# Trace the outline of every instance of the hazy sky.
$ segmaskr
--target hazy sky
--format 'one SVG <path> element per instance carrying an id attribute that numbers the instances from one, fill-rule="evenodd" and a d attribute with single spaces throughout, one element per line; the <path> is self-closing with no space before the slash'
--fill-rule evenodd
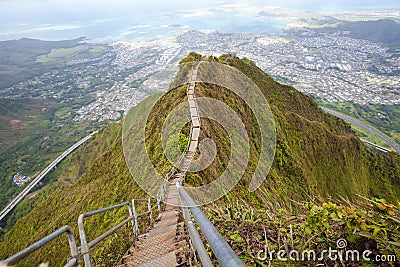
<path id="1" fill-rule="evenodd" d="M 41 32 L 59 32 L 55 39 L 63 36 L 61 31 L 70 31 L 68 38 L 72 36 L 71 32 L 75 30 L 77 35 L 90 35 L 94 30 L 95 25 L 102 24 L 102 26 L 107 27 L 109 32 L 119 30 L 118 23 L 123 27 L 127 27 L 127 24 L 134 25 L 142 23 L 150 24 L 162 17 L 173 16 L 177 11 L 186 12 L 197 11 L 200 15 L 203 10 L 206 14 L 208 9 L 215 7 L 223 7 L 227 5 L 241 4 L 251 6 L 273 6 L 290 9 L 321 10 L 374 9 L 400 9 L 400 0 L 338 0 L 332 1 L 322 0 L 269 0 L 223 1 L 200 0 L 196 1 L 180 0 L 165 1 L 157 0 L 76 0 L 0 0 L 0 40 L 23 37 L 44 38 L 51 38 L 51 36 L 37 33 Z M 90 31 L 77 30 L 84 28 L 92 27 Z M 164 20 L 159 23 L 170 23 Z M 191 24 L 179 21 L 183 24 Z"/>
<path id="2" fill-rule="evenodd" d="M 223 1 L 217 1 L 203 0 L 199 1 L 177 0 L 168 1 L 156 0 L 67 0 L 63 1 L 59 0 L 0 0 L 0 11 L 1 17 L 5 16 L 11 19 L 14 17 L 22 18 L 24 15 L 26 18 L 39 16 L 45 14 L 50 16 L 57 15 L 69 15 L 77 18 L 82 17 L 88 17 L 97 14 L 114 16 L 120 14 L 122 15 L 146 13 L 150 14 L 165 11 L 172 11 L 175 9 L 186 9 L 217 6 L 217 5 L 242 3 L 265 6 L 269 5 L 297 9 L 338 9 L 353 8 L 367 9 L 375 7 L 383 7 L 400 8 L 400 0 L 337 0 L 333 1 L 321 0 L 269 0 Z"/>

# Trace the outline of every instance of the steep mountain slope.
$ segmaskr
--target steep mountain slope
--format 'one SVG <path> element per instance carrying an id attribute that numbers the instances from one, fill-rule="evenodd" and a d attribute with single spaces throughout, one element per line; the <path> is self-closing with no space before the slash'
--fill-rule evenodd
<path id="1" fill-rule="evenodd" d="M 399 201 L 400 191 L 400 157 L 394 153 L 383 154 L 373 152 L 366 148 L 346 123 L 341 120 L 323 112 L 310 97 L 304 95 L 291 87 L 278 84 L 247 59 L 239 59 L 225 55 L 218 58 L 209 58 L 205 60 L 228 64 L 244 73 L 256 83 L 268 101 L 275 119 L 277 134 L 277 144 L 274 163 L 266 179 L 259 189 L 253 193 L 248 192 L 248 185 L 260 153 L 260 132 L 254 116 L 245 102 L 229 90 L 213 84 L 198 84 L 197 97 L 205 96 L 223 101 L 235 111 L 244 123 L 250 140 L 250 158 L 244 177 L 230 193 L 216 202 L 204 208 L 220 230 L 248 265 L 255 265 L 254 253 L 263 246 L 266 238 L 273 241 L 275 249 L 290 244 L 289 226 L 298 232 L 290 246 L 307 248 L 311 244 L 330 242 L 347 226 L 338 226 L 342 221 L 326 220 L 334 215 L 347 218 L 351 211 L 342 212 L 350 205 L 354 212 L 370 206 L 362 205 L 357 194 L 368 198 L 384 198 L 391 202 Z M 5 234 L 0 247 L 0 258 L 4 258 L 65 224 L 75 226 L 79 213 L 145 196 L 144 192 L 136 185 L 125 164 L 121 143 L 121 124 L 110 124 L 85 147 L 81 149 L 59 168 L 60 182 L 51 190 L 36 197 L 36 207 L 26 216 L 20 219 L 12 230 Z M 151 160 L 161 173 L 167 173 L 171 165 L 167 160 L 162 149 L 161 140 L 162 125 L 172 109 L 186 98 L 184 86 L 170 90 L 164 95 L 150 114 L 146 127 L 147 150 Z M 215 141 L 218 153 L 212 164 L 203 171 L 187 176 L 188 184 L 197 185 L 211 182 L 226 168 L 231 153 L 229 137 L 218 122 L 203 118 L 201 138 L 210 138 Z M 94 253 L 94 260 L 99 266 L 112 264 L 105 259 L 124 252 L 127 240 L 124 234 L 119 234 L 106 241 L 104 246 Z M 69 253 L 65 241 L 61 246 L 49 245 L 47 251 L 40 251 L 31 258 L 30 262 L 51 260 L 51 264 L 60 264 Z M 88 222 L 87 227 L 90 237 L 94 237 L 118 221 L 109 214 Z M 137 106 L 133 121 L 144 119 L 144 111 L 152 99 L 147 99 Z M 375 199 L 375 203 L 381 203 L 384 211 L 391 215 L 394 207 L 381 200 Z M 192 53 L 183 62 L 189 62 L 202 56 Z M 138 154 L 135 162 L 141 163 L 147 155 Z M 386 232 L 393 233 L 393 226 L 388 223 Z M 323 202 L 341 200 L 339 204 L 327 203 L 322 206 Z M 189 126 L 182 129 L 182 135 L 187 135 Z M 377 241 L 370 236 L 371 241 L 376 249 Z M 386 238 L 391 241 L 395 237 L 391 235 Z M 116 240 L 121 241 L 118 248 Z"/>
<path id="2" fill-rule="evenodd" d="M 250 77 L 261 89 L 268 101 L 274 114 L 277 131 L 277 149 L 274 164 L 269 176 L 273 180 L 286 177 L 285 187 L 301 182 L 300 187 L 309 189 L 307 193 L 324 197 L 340 195 L 352 199 L 356 193 L 366 196 L 380 196 L 392 201 L 397 201 L 400 195 L 399 178 L 399 155 L 374 153 L 367 149 L 346 123 L 339 119 L 323 112 L 312 99 L 291 87 L 278 84 L 256 67 L 252 62 L 235 58 L 225 58 L 227 62 Z M 291 173 L 289 166 L 294 166 Z"/>
<path id="3" fill-rule="evenodd" d="M 14 227 L 3 236 L 0 246 L 0 258 L 4 258 L 52 232 L 64 225 L 68 224 L 74 228 L 74 232 L 78 234 L 77 221 L 79 214 L 92 210 L 116 204 L 130 199 L 134 197 L 144 198 L 145 194 L 136 185 L 127 168 L 123 157 L 121 141 L 121 124 L 114 124 L 109 125 L 104 129 L 88 144 L 82 147 L 56 170 L 60 176 L 58 184 L 37 195 L 33 200 L 36 204 L 34 209 L 26 216 L 18 220 Z M 36 263 L 50 261 L 50 266 L 60 265 L 69 256 L 69 250 L 66 238 L 60 238 L 47 245 L 47 249 L 40 250 L 32 255 L 28 260 L 20 264 L 20 266 L 32 266 Z M 107 229 L 121 221 L 122 216 L 126 216 L 126 209 L 106 213 L 88 220 L 84 223 L 88 230 L 90 240 L 102 233 Z M 103 262 L 102 258 L 115 251 L 123 254 L 130 244 L 126 229 L 123 229 L 102 247 L 95 262 Z M 91 255 L 96 255 L 96 251 Z M 105 253 L 101 252 L 106 249 Z"/>

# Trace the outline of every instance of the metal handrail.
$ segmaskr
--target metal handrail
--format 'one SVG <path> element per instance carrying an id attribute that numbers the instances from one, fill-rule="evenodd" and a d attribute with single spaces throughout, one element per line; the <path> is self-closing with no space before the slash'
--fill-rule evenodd
<path id="1" fill-rule="evenodd" d="M 167 180 L 160 188 L 157 194 L 157 201 L 155 205 L 151 207 L 151 198 L 145 199 L 132 199 L 132 207 L 129 202 L 126 202 L 111 206 L 86 213 L 80 215 L 78 219 L 78 225 L 81 242 L 81 248 L 80 255 L 84 255 L 84 262 L 86 267 L 91 267 L 89 252 L 90 249 L 102 240 L 112 234 L 124 225 L 130 222 L 132 223 L 133 231 L 137 239 L 139 234 L 139 229 L 138 218 L 144 216 L 149 215 L 151 221 L 153 221 L 153 210 L 158 207 L 159 211 L 161 210 L 160 207 L 161 202 L 164 201 L 165 197 L 166 188 Z M 127 206 L 129 213 L 129 217 L 120 223 L 98 237 L 92 241 L 87 242 L 84 228 L 83 219 L 87 217 L 113 209 L 122 207 Z M 139 214 L 137 214 L 135 202 L 147 202 L 147 206 L 148 210 Z"/>
<path id="2" fill-rule="evenodd" d="M 221 266 L 226 267 L 244 267 L 244 265 L 236 254 L 229 245 L 223 238 L 218 231 L 203 213 L 192 199 L 187 193 L 182 186 L 184 179 L 187 170 L 184 170 L 184 175 L 180 181 L 176 183 L 179 198 L 182 209 L 183 216 L 189 233 L 191 242 L 198 255 L 203 266 L 213 266 L 213 265 L 207 253 L 199 234 L 194 225 L 191 214 L 192 214 L 218 260 Z M 196 98 L 194 97 L 195 106 L 197 111 L 199 122 L 200 125 L 200 119 L 198 106 Z M 190 145 L 190 140 L 188 145 L 181 157 L 186 157 L 188 149 Z M 191 116 L 192 123 L 191 132 L 193 131 L 193 117 Z M 190 157 L 190 162 L 193 160 L 194 152 Z M 198 69 L 200 63 L 197 63 L 195 68 Z M 193 66 L 192 68 L 191 80 L 193 75 Z M 187 96 L 189 94 L 187 89 Z M 190 133 L 190 139 L 192 136 Z"/>
<path id="3" fill-rule="evenodd" d="M 81 214 L 78 218 L 78 226 L 81 243 L 81 255 L 83 255 L 84 259 L 85 266 L 89 267 L 91 266 L 89 253 L 89 249 L 105 238 L 107 237 L 123 226 L 131 220 L 133 229 L 135 228 L 135 224 L 134 220 L 135 218 L 130 207 L 129 202 L 124 202 L 119 204 L 100 209 Z M 92 216 L 103 212 L 122 207 L 127 206 L 129 213 L 129 217 L 119 224 L 115 226 L 102 235 L 98 237 L 94 240 L 88 243 L 87 241 L 86 234 L 84 228 L 84 218 Z"/>
<path id="4" fill-rule="evenodd" d="M 218 261 L 222 267 L 244 267 L 244 265 L 237 255 L 232 249 L 229 245 L 214 226 L 203 213 L 197 205 L 187 193 L 181 185 L 180 182 L 176 184 L 178 190 L 179 196 L 190 210 L 195 220 L 200 228 Z"/>
<path id="5" fill-rule="evenodd" d="M 165 179 L 167 181 L 169 181 L 171 177 L 175 174 L 176 170 L 175 167 L 172 167 L 170 171 L 166 174 Z M 179 162 L 182 160 L 180 159 L 179 158 L 177 162 L 175 165 L 177 166 L 179 164 L 181 163 L 177 163 Z"/>
<path id="6" fill-rule="evenodd" d="M 168 181 L 165 181 L 158 191 L 157 196 L 156 204 L 151 207 L 151 198 L 145 199 L 132 199 L 132 208 L 129 202 L 125 202 L 115 205 L 92 211 L 82 214 L 78 217 L 78 226 L 81 243 L 81 247 L 77 247 L 73 231 L 71 227 L 67 225 L 62 227 L 21 251 L 6 259 L 0 262 L 0 266 L 5 265 L 13 265 L 17 263 L 65 232 L 67 233 L 71 252 L 71 256 L 65 266 L 72 267 L 70 266 L 75 266 L 80 263 L 80 257 L 83 255 L 85 266 L 89 267 L 91 266 L 89 252 L 90 248 L 91 248 L 123 226 L 131 221 L 133 232 L 138 238 L 138 218 L 144 216 L 148 215 L 153 222 L 153 209 L 158 208 L 160 212 L 161 210 L 160 204 L 165 200 L 166 189 Z M 129 216 L 117 225 L 110 229 L 93 240 L 87 243 L 87 240 L 84 225 L 84 218 L 86 218 L 103 212 L 118 208 L 124 207 L 125 205 L 128 208 Z M 147 202 L 148 211 L 138 214 L 136 212 L 135 202 Z"/>
<path id="7" fill-rule="evenodd" d="M 192 217 L 187 207 L 187 205 L 181 205 L 182 210 L 182 214 L 186 224 L 190 238 L 191 243 L 193 247 L 197 253 L 200 260 L 202 264 L 202 266 L 208 267 L 212 267 L 213 265 L 209 256 L 206 250 L 198 232 L 193 222 Z M 181 196 L 182 195 L 178 194 L 180 203 L 184 203 L 184 201 Z"/>
<path id="8" fill-rule="evenodd" d="M 72 257 L 68 261 L 64 266 L 75 266 L 79 261 L 79 256 L 77 248 L 73 230 L 70 226 L 67 225 L 62 227 L 38 241 L 28 247 L 8 258 L 0 262 L 0 266 L 14 265 L 45 245 L 64 233 L 67 233 L 68 240 Z"/>

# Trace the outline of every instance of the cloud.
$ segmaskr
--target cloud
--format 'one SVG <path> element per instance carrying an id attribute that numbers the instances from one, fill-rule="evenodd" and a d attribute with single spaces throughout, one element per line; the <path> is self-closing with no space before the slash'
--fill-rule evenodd
<path id="1" fill-rule="evenodd" d="M 124 31 L 120 33 L 121 36 L 125 36 L 130 35 L 138 32 L 136 31 Z"/>
<path id="2" fill-rule="evenodd" d="M 184 18 L 197 17 L 205 16 L 209 15 L 213 15 L 214 13 L 210 7 L 210 9 L 206 8 L 200 8 L 202 9 L 188 10 L 180 10 L 175 13 L 176 16 Z"/>
<path id="3" fill-rule="evenodd" d="M 58 25 L 42 24 L 44 25 L 40 25 L 37 27 L 27 29 L 13 32 L 0 32 L 0 35 L 22 35 L 26 34 L 42 32 L 51 31 L 57 31 L 72 30 L 86 27 L 88 25 L 80 25 L 66 24 Z"/>
<path id="4" fill-rule="evenodd" d="M 142 29 L 149 28 L 152 26 L 147 24 L 143 24 L 141 25 L 137 25 L 126 28 L 129 29 Z"/>

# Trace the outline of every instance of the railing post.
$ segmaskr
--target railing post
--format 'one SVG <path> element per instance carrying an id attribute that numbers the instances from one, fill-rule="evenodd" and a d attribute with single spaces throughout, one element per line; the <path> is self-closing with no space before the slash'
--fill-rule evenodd
<path id="1" fill-rule="evenodd" d="M 85 267 L 89 267 L 91 266 L 89 252 L 89 248 L 84 228 L 83 220 L 85 215 L 83 214 L 81 214 L 78 218 L 78 226 L 81 243 L 81 254 L 83 255 L 84 259 Z"/>
<path id="2" fill-rule="evenodd" d="M 134 217 L 134 221 L 135 225 L 134 230 L 136 234 L 136 238 L 138 239 L 138 235 L 139 231 L 138 226 L 138 220 L 137 213 L 135 205 L 135 199 L 132 199 L 132 208 Z"/>
<path id="3" fill-rule="evenodd" d="M 151 198 L 148 198 L 147 204 L 148 206 L 148 208 L 150 219 L 151 224 L 153 221 L 152 213 L 151 202 Z"/>
<path id="4" fill-rule="evenodd" d="M 161 193 L 161 187 L 159 191 L 157 194 L 157 199 L 156 197 L 157 203 L 157 207 L 160 215 L 161 211 L 161 204 L 160 206 L 161 200 L 161 195 L 160 197 Z"/>
<path id="5" fill-rule="evenodd" d="M 91 265 L 89 252 L 90 248 L 94 246 L 104 239 L 112 234 L 117 230 L 126 224 L 129 224 L 135 217 L 130 215 L 130 216 L 117 225 L 112 228 L 88 243 L 84 227 L 84 218 L 108 211 L 113 209 L 120 208 L 124 206 L 128 206 L 128 210 L 131 215 L 131 211 L 129 202 L 124 202 L 119 204 L 95 210 L 82 214 L 78 217 L 78 225 L 81 243 L 81 249 L 80 254 L 83 255 L 85 267 L 90 267 Z"/>
<path id="6" fill-rule="evenodd" d="M 129 204 L 127 206 L 129 214 L 129 217 L 133 217 L 133 214 L 132 209 Z M 131 220 L 133 233 L 133 234 L 137 233 L 135 231 L 135 223 L 134 219 Z"/>

